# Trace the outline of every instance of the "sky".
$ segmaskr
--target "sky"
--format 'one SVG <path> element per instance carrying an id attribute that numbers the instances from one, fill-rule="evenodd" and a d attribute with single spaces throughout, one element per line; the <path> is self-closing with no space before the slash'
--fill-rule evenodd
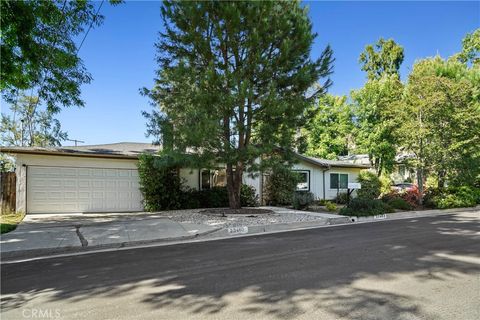
<path id="1" fill-rule="evenodd" d="M 123 5 L 113 6 L 105 3 L 100 10 L 106 19 L 101 26 L 90 31 L 79 53 L 87 69 L 93 75 L 93 82 L 82 87 L 82 95 L 86 107 L 64 109 L 57 117 L 71 139 L 83 140 L 87 144 L 96 144 L 120 142 L 152 142 L 151 138 L 145 137 L 145 118 L 140 114 L 142 110 L 151 110 L 148 99 L 138 94 L 141 87 L 152 87 L 156 68 L 154 44 L 158 39 L 162 24 L 160 16 L 160 1 L 126 1 Z M 436 55 L 447 57 L 461 50 L 461 39 L 468 33 L 480 27 L 480 1 L 462 2 L 424 2 L 410 1 L 406 2 L 378 1 L 373 2 L 355 1 L 303 2 L 309 6 L 314 31 L 318 34 L 311 53 L 313 60 L 319 56 L 328 43 L 334 51 L 334 72 L 331 77 L 333 84 L 328 93 L 345 96 L 353 89 L 359 88 L 365 83 L 365 73 L 360 70 L 358 58 L 366 45 L 376 42 L 380 37 L 391 38 L 404 47 L 405 58 L 400 71 L 402 79 L 406 78 L 415 60 Z M 73 145 L 67 141 L 63 145 Z"/>

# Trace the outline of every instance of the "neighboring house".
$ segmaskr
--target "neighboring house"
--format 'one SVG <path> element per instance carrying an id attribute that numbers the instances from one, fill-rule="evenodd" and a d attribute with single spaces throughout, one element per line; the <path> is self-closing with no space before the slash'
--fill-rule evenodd
<path id="1" fill-rule="evenodd" d="M 113 144 L 52 148 L 28 147 L 0 147 L 0 152 L 12 155 L 16 158 L 17 189 L 16 194 L 16 210 L 28 213 L 66 213 L 89 212 L 123 212 L 143 210 L 142 196 L 139 189 L 139 180 L 137 168 L 138 156 L 142 153 L 155 153 L 159 151 L 159 146 L 142 143 L 115 143 Z M 366 165 L 319 159 L 297 155 L 299 161 L 295 164 L 293 169 L 301 173 L 303 180 L 298 186 L 298 190 L 311 192 L 319 199 L 334 199 L 338 192 L 345 192 L 348 182 L 356 182 L 359 171 L 369 167 Z M 196 189 L 209 188 L 215 186 L 224 186 L 226 182 L 225 170 L 221 168 L 214 170 L 182 168 L 180 174 L 187 186 Z M 243 183 L 253 186 L 261 200 L 264 179 L 259 176 L 253 178 L 245 174 Z"/>
<path id="2" fill-rule="evenodd" d="M 395 164 L 392 173 L 389 175 L 393 183 L 396 184 L 407 182 L 416 182 L 416 174 L 414 168 L 408 163 L 414 158 L 414 154 L 403 153 L 399 153 L 395 158 Z M 346 156 L 340 156 L 337 158 L 341 161 L 350 163 L 355 164 L 370 164 L 370 160 L 368 154 L 353 154 Z"/>

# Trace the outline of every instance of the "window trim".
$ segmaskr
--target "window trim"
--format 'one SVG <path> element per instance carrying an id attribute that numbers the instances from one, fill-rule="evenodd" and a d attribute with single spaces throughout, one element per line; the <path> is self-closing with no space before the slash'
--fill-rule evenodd
<path id="1" fill-rule="evenodd" d="M 330 176 L 329 177 L 329 190 L 348 190 L 348 184 L 350 180 L 350 175 L 349 173 L 339 172 L 329 172 Z M 340 175 L 347 175 L 347 188 L 332 188 L 331 185 L 332 181 L 331 176 L 333 174 L 335 174 L 339 176 L 338 181 L 339 185 L 340 183 Z"/>
<path id="2" fill-rule="evenodd" d="M 299 173 L 307 173 L 308 189 L 306 190 L 298 190 L 296 186 L 295 192 L 296 191 L 301 192 L 310 192 L 311 190 L 311 170 L 305 169 L 294 169 L 291 171 Z"/>
<path id="3" fill-rule="evenodd" d="M 211 170 L 209 169 L 199 169 L 199 183 L 198 181 L 199 186 L 199 190 L 204 190 L 202 180 L 202 173 L 204 172 L 208 172 L 209 174 L 209 189 L 213 188 L 212 187 L 211 185 L 212 183 Z"/>

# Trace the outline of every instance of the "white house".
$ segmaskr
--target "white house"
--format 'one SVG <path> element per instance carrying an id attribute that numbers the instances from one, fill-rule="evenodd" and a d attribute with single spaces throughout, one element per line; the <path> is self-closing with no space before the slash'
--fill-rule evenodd
<path id="1" fill-rule="evenodd" d="M 116 143 L 112 144 L 53 148 L 25 147 L 1 147 L 0 151 L 16 157 L 16 174 L 17 178 L 16 197 L 16 210 L 28 213 L 66 213 L 89 212 L 126 212 L 143 210 L 142 196 L 139 190 L 139 180 L 137 168 L 138 157 L 142 152 L 154 153 L 160 150 L 158 146 L 142 143 Z M 298 190 L 312 192 L 317 199 L 334 199 L 338 192 L 345 192 L 348 182 L 356 182 L 359 171 L 368 167 L 368 165 L 325 160 L 298 155 L 298 160 L 293 169 L 301 173 L 304 180 L 298 185 Z M 180 170 L 181 176 L 189 187 L 197 189 L 226 185 L 225 170 L 185 169 Z M 244 176 L 244 183 L 253 186 L 261 200 L 264 176 L 260 174 L 256 177 Z"/>

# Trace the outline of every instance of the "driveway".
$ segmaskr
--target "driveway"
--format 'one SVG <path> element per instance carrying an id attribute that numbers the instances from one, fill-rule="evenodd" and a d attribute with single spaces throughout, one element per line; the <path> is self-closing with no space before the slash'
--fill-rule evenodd
<path id="1" fill-rule="evenodd" d="M 57 319 L 242 319 L 351 319 L 374 320 L 395 319 L 480 320 L 480 212 L 469 211 L 446 215 L 315 229 L 242 238 L 99 253 L 2 265 L 1 273 L 2 319 L 14 319 L 31 318 L 31 312 L 42 312 L 58 315 Z"/>

